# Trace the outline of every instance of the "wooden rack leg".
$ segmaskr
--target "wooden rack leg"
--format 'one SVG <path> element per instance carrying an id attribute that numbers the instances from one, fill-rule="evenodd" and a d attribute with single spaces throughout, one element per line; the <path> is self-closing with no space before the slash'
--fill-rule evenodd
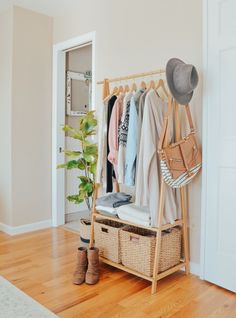
<path id="1" fill-rule="evenodd" d="M 96 210 L 96 202 L 98 190 L 98 186 L 96 185 L 95 184 L 95 188 L 94 190 L 92 206 L 91 217 L 91 224 L 90 235 L 90 239 L 89 248 L 92 248 L 94 245 L 94 222 L 96 218 L 96 214 L 95 216 Z"/>
<path id="2" fill-rule="evenodd" d="M 186 188 L 184 187 L 183 186 L 180 190 L 181 201 L 181 205 L 183 224 L 183 243 L 184 251 L 185 267 L 185 271 L 186 275 L 188 275 L 190 271 L 189 260 L 189 248 L 188 233 L 187 222 L 187 218 L 186 199 Z"/>
<path id="3" fill-rule="evenodd" d="M 152 294 L 156 293 L 157 289 L 157 281 L 159 262 L 160 258 L 161 242 L 162 227 L 163 221 L 164 204 L 165 198 L 165 194 L 166 186 L 163 179 L 162 179 L 161 183 L 160 196 L 159 206 L 158 219 L 158 230 L 156 234 L 156 244 L 155 249 L 154 264 L 153 273 L 152 288 L 151 292 Z"/>
<path id="4" fill-rule="evenodd" d="M 190 270 L 189 265 L 189 244 L 188 235 L 187 222 L 188 224 L 187 216 L 186 197 L 186 187 L 182 187 L 181 189 L 180 187 L 181 210 L 181 216 L 183 220 L 183 238 L 184 252 L 185 266 L 185 270 L 186 274 L 189 274 Z M 180 140 L 181 138 L 181 126 L 179 112 L 179 107 L 176 101 L 175 100 L 174 109 L 175 131 L 176 137 L 176 141 Z"/>
<path id="5" fill-rule="evenodd" d="M 92 211 L 91 222 L 91 226 L 90 235 L 90 239 L 89 248 L 92 248 L 94 245 L 94 222 L 96 217 L 94 213 Z"/>

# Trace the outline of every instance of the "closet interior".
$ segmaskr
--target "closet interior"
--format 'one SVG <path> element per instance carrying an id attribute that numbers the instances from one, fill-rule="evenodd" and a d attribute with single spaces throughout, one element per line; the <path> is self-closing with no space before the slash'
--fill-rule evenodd
<path id="1" fill-rule="evenodd" d="M 179 202 L 179 215 L 176 211 L 172 211 L 172 216 L 166 215 L 167 206 L 170 202 L 170 191 L 173 191 L 164 181 L 159 171 L 154 171 L 159 168 L 158 161 L 157 145 L 155 129 L 153 128 L 155 147 L 153 155 L 155 167 L 150 178 L 158 176 L 154 181 L 157 185 L 152 185 L 152 196 L 154 200 L 152 207 L 150 223 L 140 222 L 136 222 L 131 219 L 105 213 L 96 206 L 96 201 L 103 188 L 105 192 L 107 192 L 99 178 L 95 187 L 92 211 L 92 221 L 91 228 L 90 247 L 93 247 L 95 239 L 95 245 L 100 248 L 99 244 L 103 244 L 99 240 L 106 239 L 105 244 L 110 245 L 110 249 L 111 253 L 115 253 L 116 257 L 107 257 L 100 255 L 102 262 L 110 265 L 147 280 L 152 283 L 152 294 L 157 293 L 157 281 L 183 268 L 188 275 L 189 273 L 189 249 L 187 225 L 186 186 L 174 190 L 175 195 Z M 103 85 L 103 99 L 106 100 L 108 96 L 115 96 L 117 100 L 121 94 L 125 95 L 130 94 L 133 96 L 140 90 L 140 97 L 143 93 L 150 97 L 150 105 L 156 98 L 159 104 L 152 107 L 153 105 L 149 107 L 152 111 L 144 114 L 144 121 L 142 125 L 152 123 L 153 127 L 158 124 L 158 117 L 154 119 L 156 110 L 165 117 L 167 111 L 173 113 L 172 118 L 173 126 L 168 123 L 167 132 L 163 143 L 167 145 L 174 136 L 176 143 L 181 139 L 181 128 L 179 110 L 179 106 L 173 98 L 166 87 L 163 79 L 165 75 L 165 70 L 160 69 L 154 71 L 126 76 L 97 82 L 98 85 Z M 136 168 L 135 174 L 131 179 L 135 180 L 135 191 L 143 191 L 143 183 L 144 179 L 139 179 L 140 167 L 146 165 L 145 158 L 145 154 L 152 141 L 149 137 L 151 127 L 143 127 L 139 142 L 144 149 L 136 149 L 136 158 L 135 162 Z M 118 192 L 122 186 L 122 182 L 132 186 L 132 182 L 127 182 L 126 177 L 117 176 L 117 166 L 113 172 L 113 192 Z M 176 243 L 180 259 L 171 266 L 171 261 L 166 265 L 162 263 L 171 259 L 171 253 L 176 253 L 173 249 Z M 139 270 L 131 263 L 136 261 L 142 264 L 142 257 L 152 265 L 144 270 Z M 121 254 L 114 249 L 119 248 L 122 243 L 122 234 L 127 248 L 132 243 L 134 248 L 126 253 L 124 246 Z M 107 234 L 113 226 L 115 232 L 117 236 L 118 243 L 112 241 L 112 237 Z M 142 234 L 144 239 L 142 245 L 142 250 L 137 250 L 139 241 L 142 239 Z M 129 208 L 127 204 L 121 207 L 124 213 Z M 118 84 L 110 93 L 112 83 Z M 144 78 L 151 78 L 152 80 L 147 83 Z M 136 79 L 140 81 L 140 87 L 135 81 Z M 162 127 L 157 127 L 160 135 Z M 174 209 L 172 205 L 170 203 L 170 208 Z M 170 238 L 173 233 L 173 240 Z M 155 196 L 155 191 L 159 192 Z M 136 254 L 137 260 L 134 259 Z M 105 132 L 105 128 L 101 130 Z M 145 242 L 145 237 L 148 238 Z"/>

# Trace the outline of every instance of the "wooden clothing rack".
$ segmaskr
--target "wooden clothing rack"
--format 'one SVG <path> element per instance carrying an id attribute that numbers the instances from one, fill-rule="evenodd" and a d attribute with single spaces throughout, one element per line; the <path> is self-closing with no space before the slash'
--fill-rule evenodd
<path id="1" fill-rule="evenodd" d="M 185 186 L 180 188 L 181 208 L 181 219 L 177 220 L 174 224 L 167 224 L 163 225 L 163 218 L 166 189 L 167 186 L 162 178 L 161 182 L 159 206 L 158 209 L 158 220 L 157 227 L 147 227 L 139 225 L 123 220 L 116 218 L 105 216 L 99 213 L 96 209 L 96 201 L 99 185 L 96 184 L 93 198 L 92 215 L 91 224 L 90 247 L 92 247 L 94 243 L 94 223 L 97 217 L 106 219 L 141 228 L 147 229 L 156 233 L 156 241 L 153 273 L 152 277 L 144 275 L 121 264 L 109 260 L 101 256 L 101 260 L 105 263 L 122 270 L 152 282 L 152 286 L 151 293 L 153 294 L 157 292 L 157 281 L 183 268 L 184 268 L 187 275 L 189 274 L 189 248 L 187 224 L 186 190 Z M 162 231 L 172 228 L 176 226 L 182 226 L 182 230 L 184 254 L 184 259 L 177 265 L 163 272 L 158 273 L 158 268 L 160 256 L 161 242 L 161 237 Z M 155 71 L 130 75 L 128 76 L 114 78 L 109 80 L 107 79 L 97 82 L 97 84 L 104 84 L 104 93 L 109 91 L 109 83 L 131 79 L 140 78 L 147 76 L 165 73 L 165 70 L 160 69 Z M 174 102 L 174 109 L 175 129 L 176 141 L 181 140 L 181 129 L 178 106 L 176 102 Z M 168 101 L 168 108 L 170 108 L 173 102 L 172 96 L 169 96 Z M 164 142 L 166 146 L 168 142 L 167 137 Z"/>
<path id="2" fill-rule="evenodd" d="M 128 80 L 133 80 L 137 78 L 141 78 L 149 76 L 161 74 L 165 74 L 165 70 L 161 69 L 156 70 L 147 72 L 139 73 L 134 74 L 121 77 L 118 77 L 110 79 L 106 79 L 102 81 L 98 81 L 97 84 L 104 84 L 104 81 L 108 81 L 110 83 L 114 82 L 118 82 Z"/>

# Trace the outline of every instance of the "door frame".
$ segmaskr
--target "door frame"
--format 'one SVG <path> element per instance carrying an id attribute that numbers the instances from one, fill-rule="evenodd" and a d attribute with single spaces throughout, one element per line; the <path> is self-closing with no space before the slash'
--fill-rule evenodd
<path id="1" fill-rule="evenodd" d="M 65 100 L 66 96 L 65 85 L 66 77 L 65 79 L 66 51 L 73 49 L 91 42 L 92 48 L 92 109 L 95 109 L 95 48 L 96 32 L 94 31 L 65 41 L 58 43 L 53 46 L 53 75 L 52 82 L 53 80 L 52 88 L 53 86 L 52 101 L 52 225 L 57 226 L 65 224 L 65 170 L 61 169 L 57 169 L 57 165 L 64 162 L 65 158 L 64 153 L 60 151 L 65 148 L 65 135 L 61 128 L 65 123 Z"/>
<path id="2" fill-rule="evenodd" d="M 207 139 L 208 131 L 207 133 L 208 110 L 208 84 L 207 77 L 208 71 L 208 0 L 202 0 L 202 18 L 203 16 L 202 25 L 202 46 L 203 44 L 202 50 L 203 62 L 202 66 L 203 68 L 202 72 L 203 76 L 202 106 L 202 180 L 201 203 L 201 231 L 200 254 L 200 278 L 203 279 L 205 278 L 205 249 L 206 241 L 205 243 L 206 223 L 207 201 L 207 161 L 208 163 L 207 156 Z"/>

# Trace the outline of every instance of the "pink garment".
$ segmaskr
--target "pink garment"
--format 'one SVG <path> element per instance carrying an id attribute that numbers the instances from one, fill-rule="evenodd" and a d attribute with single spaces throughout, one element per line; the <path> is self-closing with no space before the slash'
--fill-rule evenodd
<path id="1" fill-rule="evenodd" d="M 118 158 L 118 151 L 119 147 L 118 138 L 118 130 L 120 123 L 123 111 L 123 104 L 124 94 L 120 94 L 117 99 L 112 110 L 109 127 L 108 143 L 109 145 L 110 151 L 108 155 L 108 159 L 113 165 L 116 173 L 116 169 Z"/>

